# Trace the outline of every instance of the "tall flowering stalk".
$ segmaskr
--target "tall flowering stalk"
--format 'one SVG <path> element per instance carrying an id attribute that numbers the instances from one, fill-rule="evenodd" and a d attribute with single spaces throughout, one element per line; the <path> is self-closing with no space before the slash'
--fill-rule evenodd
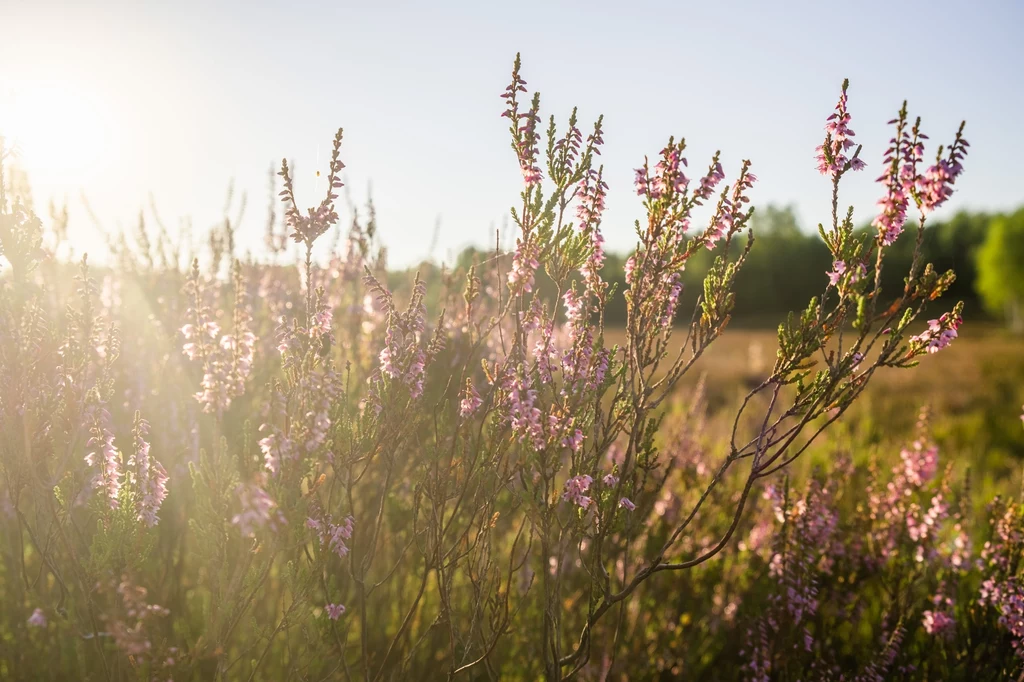
<path id="1" fill-rule="evenodd" d="M 92 480 L 92 485 L 105 500 L 110 509 L 119 508 L 119 495 L 123 480 L 121 455 L 114 443 L 114 435 L 111 429 L 111 415 L 103 404 L 91 406 L 90 413 L 89 439 L 87 445 L 89 451 L 85 458 L 86 464 L 97 471 Z"/>
<path id="2" fill-rule="evenodd" d="M 186 294 L 191 299 L 188 314 L 190 321 L 180 329 L 184 340 L 182 351 L 191 360 L 200 360 L 203 369 L 202 390 L 195 394 L 195 399 L 202 405 L 203 411 L 221 416 L 235 398 L 243 394 L 252 368 L 256 338 L 250 328 L 252 317 L 240 264 L 236 263 L 234 269 L 234 285 L 235 292 L 232 329 L 230 334 L 221 334 L 220 325 L 210 317 L 210 310 L 204 300 L 203 285 L 197 258 L 192 264 L 191 275 L 186 285 Z"/>
<path id="3" fill-rule="evenodd" d="M 150 527 L 156 526 L 159 521 L 158 513 L 168 493 L 167 487 L 168 475 L 162 464 L 150 455 L 150 443 L 146 440 L 149 432 L 149 423 L 136 412 L 133 434 L 134 452 L 126 463 L 129 479 L 135 492 L 135 503 L 138 520 Z"/>

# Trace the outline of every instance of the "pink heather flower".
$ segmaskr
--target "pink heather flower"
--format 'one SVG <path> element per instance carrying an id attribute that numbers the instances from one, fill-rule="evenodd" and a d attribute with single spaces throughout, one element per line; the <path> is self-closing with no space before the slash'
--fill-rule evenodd
<path id="1" fill-rule="evenodd" d="M 330 307 L 323 307 L 314 314 L 310 325 L 309 334 L 311 338 L 318 339 L 331 333 L 333 315 Z"/>
<path id="2" fill-rule="evenodd" d="M 713 224 L 712 228 L 707 233 L 706 245 L 709 249 L 713 248 L 728 232 L 731 226 L 731 215 L 727 212 L 722 212 Z"/>
<path id="3" fill-rule="evenodd" d="M 922 625 L 927 633 L 936 636 L 951 636 L 955 630 L 955 620 L 947 613 L 943 611 L 938 611 L 928 610 L 923 613 Z"/>
<path id="4" fill-rule="evenodd" d="M 626 261 L 624 265 L 624 277 L 627 285 L 632 284 L 634 271 L 636 266 L 636 255 L 631 255 Z"/>
<path id="5" fill-rule="evenodd" d="M 565 484 L 564 491 L 562 496 L 563 500 L 576 504 L 586 510 L 592 503 L 592 499 L 584 495 L 594 480 L 588 475 L 578 475 L 569 479 Z"/>
<path id="6" fill-rule="evenodd" d="M 552 357 L 557 357 L 555 347 L 553 342 L 554 326 L 553 320 L 544 324 L 541 335 L 534 346 L 534 354 L 536 358 L 539 377 L 542 384 L 548 384 L 552 381 L 554 366 L 552 362 Z"/>
<path id="7" fill-rule="evenodd" d="M 902 448 L 900 455 L 903 465 L 902 473 L 908 483 L 912 486 L 919 488 L 929 481 L 935 476 L 938 466 L 938 447 L 919 438 L 913 443 L 911 448 Z"/>
<path id="8" fill-rule="evenodd" d="M 328 524 L 325 535 L 327 541 L 328 549 L 333 552 L 341 559 L 349 553 L 347 542 L 351 539 L 354 529 L 354 520 L 352 516 L 347 516 L 341 524 Z"/>
<path id="9" fill-rule="evenodd" d="M 725 177 L 723 168 L 716 155 L 706 175 L 701 178 L 699 188 L 694 192 L 695 196 L 701 200 L 705 200 L 711 197 L 716 187 Z"/>
<path id="10" fill-rule="evenodd" d="M 534 273 L 540 264 L 537 258 L 537 249 L 532 241 L 518 240 L 516 252 L 513 257 L 512 266 L 508 276 L 509 287 L 515 293 L 532 291 L 534 282 Z"/>
<path id="11" fill-rule="evenodd" d="M 629 511 L 634 511 L 636 507 L 634 503 L 629 499 L 623 496 L 619 501 L 618 507 L 623 508 Z"/>
<path id="12" fill-rule="evenodd" d="M 186 290 L 193 301 L 187 312 L 192 322 L 183 326 L 181 332 L 184 338 L 183 353 L 191 360 L 201 359 L 203 368 L 202 390 L 193 395 L 201 403 L 204 412 L 220 414 L 229 407 L 232 399 L 244 393 L 246 382 L 252 368 L 256 338 L 250 329 L 252 316 L 241 275 L 236 275 L 236 298 L 233 316 L 233 333 L 220 336 L 220 327 L 210 319 L 209 309 L 202 304 L 201 280 L 199 276 L 198 265 L 194 265 Z"/>
<path id="13" fill-rule="evenodd" d="M 93 488 L 102 489 L 111 509 L 117 509 L 119 504 L 118 497 L 121 486 L 121 461 L 120 454 L 114 445 L 114 436 L 109 427 L 111 418 L 109 413 L 101 404 L 90 409 L 93 424 L 90 431 L 91 436 L 87 443 L 89 451 L 84 460 L 91 467 L 100 469 L 93 479 Z"/>
<path id="14" fill-rule="evenodd" d="M 599 273 L 605 261 L 605 255 L 603 245 L 605 240 L 596 224 L 586 229 L 586 233 L 590 239 L 591 251 L 587 259 L 580 268 L 580 272 L 583 276 L 587 287 L 591 292 L 598 293 L 605 288 L 600 278 Z"/>
<path id="15" fill-rule="evenodd" d="M 150 428 L 147 421 L 137 416 L 134 431 L 134 452 L 128 461 L 129 478 L 137 492 L 136 507 L 138 520 L 150 527 L 156 526 L 159 521 L 158 512 L 168 494 L 167 487 L 168 475 L 162 464 L 150 455 L 150 445 L 145 439 Z"/>
<path id="16" fill-rule="evenodd" d="M 577 294 L 574 289 L 569 289 L 564 294 L 563 299 L 568 329 L 571 341 L 575 339 L 585 320 L 586 315 L 585 304 L 585 300 Z"/>
<path id="17" fill-rule="evenodd" d="M 519 76 L 519 63 L 517 59 L 513 72 L 512 81 L 500 97 L 506 101 L 506 110 L 500 115 L 509 119 L 512 125 L 513 143 L 524 179 L 525 184 L 528 188 L 540 182 L 542 174 L 537 164 L 539 136 L 536 129 L 539 121 L 539 100 L 536 96 L 532 105 L 527 113 L 519 113 L 518 94 L 526 92 L 526 81 Z"/>
<path id="18" fill-rule="evenodd" d="M 536 407 L 537 391 L 531 387 L 529 375 L 523 376 L 518 373 L 507 372 L 503 387 L 506 398 L 505 412 L 513 432 L 521 443 L 529 439 L 535 449 L 540 451 L 545 445 L 544 431 L 541 421 L 541 410 Z"/>
<path id="19" fill-rule="evenodd" d="M 571 434 L 562 439 L 561 444 L 574 452 L 578 452 L 583 443 L 584 437 L 583 432 L 579 429 L 575 429 Z"/>
<path id="20" fill-rule="evenodd" d="M 747 192 L 757 180 L 757 176 L 748 172 L 749 161 L 745 161 L 739 177 L 732 186 L 729 198 L 723 198 L 720 209 L 716 211 L 711 224 L 705 232 L 706 245 L 709 250 L 713 248 L 719 240 L 726 238 L 742 228 L 748 214 L 743 205 L 750 202 Z"/>
<path id="21" fill-rule="evenodd" d="M 577 187 L 577 194 L 579 201 L 576 212 L 581 230 L 595 226 L 600 223 L 605 206 L 606 194 L 609 185 L 602 180 L 603 170 L 589 169 L 584 175 Z"/>
<path id="22" fill-rule="evenodd" d="M 642 197 L 646 196 L 655 200 L 661 197 L 656 187 L 653 187 L 646 167 L 634 169 L 635 176 L 634 183 L 635 190 L 637 195 Z"/>
<path id="23" fill-rule="evenodd" d="M 423 300 L 426 293 L 425 284 L 417 279 L 408 308 L 403 313 L 396 310 L 389 294 L 382 289 L 382 298 L 386 301 L 388 308 L 387 329 L 385 335 L 385 345 L 379 355 L 381 374 L 390 379 L 396 380 L 409 388 L 411 397 L 416 400 L 422 393 L 428 356 L 421 344 L 421 340 L 426 328 L 426 308 Z M 367 281 L 375 287 L 381 287 L 372 277 Z"/>
<path id="24" fill-rule="evenodd" d="M 215 339 L 219 332 L 219 327 L 216 322 L 204 318 L 202 318 L 198 327 L 192 324 L 185 324 L 180 330 L 185 340 L 183 347 L 183 353 L 191 360 L 195 360 L 201 356 L 204 343 L 203 336 L 210 340 Z"/>
<path id="25" fill-rule="evenodd" d="M 951 315 L 947 312 L 938 319 L 929 320 L 928 329 L 910 339 L 912 347 L 925 348 L 928 353 L 934 353 L 948 346 L 958 335 L 957 331 L 962 322 L 962 318 L 958 315 Z"/>
<path id="26" fill-rule="evenodd" d="M 466 384 L 460 404 L 460 416 L 464 419 L 471 417 L 477 410 L 481 406 L 483 401 L 474 386 L 471 379 L 467 378 Z"/>
<path id="27" fill-rule="evenodd" d="M 827 274 L 831 285 L 836 286 L 846 272 L 847 267 L 845 261 L 841 260 L 837 260 L 833 262 L 833 269 Z"/>
<path id="28" fill-rule="evenodd" d="M 963 169 L 961 162 L 966 155 L 966 149 L 970 144 L 962 138 L 963 125 L 962 124 L 950 149 L 948 159 L 938 159 L 935 165 L 929 167 L 921 177 L 917 179 L 917 191 L 922 213 L 927 214 L 941 206 L 953 193 L 953 185 Z"/>
<path id="29" fill-rule="evenodd" d="M 271 498 L 262 487 L 265 477 L 261 474 L 255 478 L 254 482 L 246 484 L 240 484 L 235 488 L 241 504 L 241 511 L 232 517 L 231 524 L 238 526 L 243 536 L 248 537 L 255 537 L 255 531 L 266 526 L 272 531 L 276 530 L 278 526 L 286 524 L 286 520 L 277 507 L 277 503 Z"/>
<path id="30" fill-rule="evenodd" d="M 819 172 L 834 178 L 840 175 L 848 169 L 856 171 L 865 167 L 865 163 L 858 158 L 859 148 L 850 159 L 845 154 L 854 144 L 852 140 L 855 134 L 849 127 L 851 117 L 847 109 L 847 93 L 848 81 L 844 81 L 842 91 L 834 113 L 828 117 L 825 128 L 826 138 L 822 145 L 816 147 L 816 156 Z"/>
<path id="31" fill-rule="evenodd" d="M 611 488 L 616 486 L 618 482 L 618 478 L 613 474 L 610 473 L 605 475 L 602 479 L 602 481 L 605 487 Z"/>
<path id="32" fill-rule="evenodd" d="M 281 462 L 297 458 L 294 446 L 290 439 L 285 436 L 274 426 L 266 423 L 260 426 L 260 431 L 271 431 L 268 435 L 262 439 L 258 443 L 263 454 L 267 470 L 275 475 L 280 472 Z"/>
<path id="33" fill-rule="evenodd" d="M 346 607 L 342 604 L 335 604 L 329 603 L 325 605 L 325 612 L 331 620 L 338 620 L 338 618 L 346 612 Z"/>
<path id="34" fill-rule="evenodd" d="M 354 530 L 354 519 L 350 514 L 339 524 L 334 524 L 330 515 L 326 515 L 321 518 L 307 518 L 306 526 L 316 532 L 320 541 L 321 547 L 336 554 L 340 558 L 347 556 L 350 550 L 347 543 L 351 540 Z"/>
<path id="35" fill-rule="evenodd" d="M 831 285 L 836 286 L 843 280 L 845 276 L 849 273 L 849 283 L 853 284 L 861 280 L 866 275 L 866 267 L 862 264 L 857 264 L 856 269 L 850 270 L 846 262 L 842 260 L 835 260 L 833 263 L 833 269 L 827 273 L 828 278 Z"/>
<path id="36" fill-rule="evenodd" d="M 885 159 L 886 171 L 876 180 L 885 185 L 885 195 L 877 204 L 881 210 L 879 214 L 872 223 L 878 230 L 883 245 L 891 245 L 901 235 L 906 219 L 906 214 L 908 206 L 908 195 L 903 181 L 900 177 L 900 170 L 898 154 L 899 149 L 898 144 L 894 144 L 887 150 Z M 898 130 L 897 136 L 901 135 L 902 131 Z"/>
<path id="37" fill-rule="evenodd" d="M 48 621 L 42 609 L 40 608 L 36 608 L 28 619 L 27 622 L 28 626 L 33 627 L 46 627 Z"/>
<path id="38" fill-rule="evenodd" d="M 668 293 L 665 298 L 664 311 L 659 321 L 661 327 L 668 327 L 672 325 L 675 315 L 676 307 L 683 287 L 679 273 L 676 272 L 671 274 L 668 280 Z"/>

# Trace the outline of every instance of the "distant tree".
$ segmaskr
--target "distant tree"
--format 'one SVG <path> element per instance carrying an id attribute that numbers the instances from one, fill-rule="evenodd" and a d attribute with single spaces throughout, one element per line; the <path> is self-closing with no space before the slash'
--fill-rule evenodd
<path id="1" fill-rule="evenodd" d="M 1012 330 L 1018 333 L 1024 332 L 1024 208 L 1012 214 L 995 218 L 990 225 L 986 239 L 978 252 L 977 290 L 985 306 L 992 314 L 1004 316 Z"/>

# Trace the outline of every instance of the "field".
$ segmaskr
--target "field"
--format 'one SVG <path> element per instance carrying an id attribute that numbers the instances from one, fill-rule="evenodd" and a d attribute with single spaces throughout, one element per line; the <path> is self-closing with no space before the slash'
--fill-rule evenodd
<path id="1" fill-rule="evenodd" d="M 935 264 L 968 258 L 984 274 L 1014 271 L 1002 248 L 1023 216 L 961 215 L 933 229 L 929 218 L 951 198 L 969 146 L 962 125 L 934 149 L 905 103 L 892 120 L 871 223 L 858 226 L 840 200 L 843 178 L 868 167 L 850 127 L 846 80 L 813 158 L 823 189 L 831 185 L 831 219 L 816 232 L 800 232 L 792 210 L 769 210 L 759 224 L 750 201 L 757 179 L 748 160 L 724 162 L 719 151 L 690 167 L 685 139 L 674 137 L 633 171 L 632 198 L 642 209 L 628 253 L 605 252 L 604 118 L 544 127 L 539 95 L 529 96 L 518 55 L 500 105 L 520 177 L 508 250 L 465 249 L 453 265 L 425 262 L 416 270 L 390 269 L 372 206 L 341 219 L 344 130 L 338 129 L 315 177 L 316 205 L 299 204 L 295 164 L 284 158 L 271 182 L 272 200 L 260 249 L 242 249 L 240 220 L 225 219 L 200 235 L 141 217 L 134 232 L 105 233 L 108 258 L 98 263 L 74 249 L 66 211 L 43 219 L 0 150 L 0 680 L 178 681 L 350 680 L 719 680 L 753 682 L 881 682 L 885 680 L 1024 681 L 1024 339 L 964 308 L 979 300 L 1014 321 L 1010 276 L 976 289 Z M 778 329 L 744 328 L 744 313 L 778 320 Z"/>

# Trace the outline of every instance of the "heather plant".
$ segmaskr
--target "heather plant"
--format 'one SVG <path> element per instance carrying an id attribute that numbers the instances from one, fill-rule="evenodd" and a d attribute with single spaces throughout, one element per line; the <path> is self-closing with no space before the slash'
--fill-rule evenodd
<path id="1" fill-rule="evenodd" d="M 237 253 L 230 219 L 211 234 L 208 254 L 146 235 L 114 244 L 117 265 L 98 283 L 84 256 L 70 292 L 41 221 L 16 200 L 0 193 L 0 244 L 9 267 L 0 298 L 2 570 L 1 675 L 103 679 L 544 679 L 679 676 L 718 661 L 718 677 L 764 679 L 880 679 L 997 664 L 1016 671 L 1021 622 L 1019 505 L 994 506 L 990 546 L 973 559 L 966 513 L 957 509 L 924 428 L 890 479 L 846 465 L 812 479 L 802 494 L 779 475 L 860 397 L 877 370 L 906 371 L 957 338 L 961 304 L 922 325 L 925 310 L 954 280 L 920 261 L 926 217 L 949 198 L 967 148 L 961 131 L 927 163 L 921 123 L 901 107 L 881 167 L 879 208 L 872 235 L 854 231 L 853 207 L 840 211 L 840 181 L 869 165 L 854 142 L 845 82 L 816 157 L 832 189 L 832 216 L 818 229 L 833 258 L 825 287 L 779 325 L 776 362 L 736 405 L 724 437 L 708 442 L 700 390 L 677 408 L 684 379 L 731 321 L 735 279 L 752 247 L 750 193 L 757 179 L 748 160 L 728 166 L 718 152 L 690 178 L 684 138 L 674 138 L 636 170 L 634 190 L 644 206 L 621 292 L 604 281 L 602 118 L 585 133 L 574 109 L 563 127 L 541 118 L 540 94 L 529 95 L 517 58 L 502 100 L 522 184 L 512 213 L 516 248 L 443 276 L 438 292 L 419 279 L 391 287 L 372 209 L 339 236 L 342 130 L 334 138 L 324 195 L 304 211 L 289 163 L 279 169 L 284 231 L 272 204 L 265 237 L 270 263 Z M 881 291 L 887 249 L 900 238 L 916 240 L 903 291 Z M 660 582 L 694 599 L 683 612 L 702 627 L 700 652 L 679 641 L 679 604 L 651 602 Z M 702 251 L 712 256 L 695 310 L 678 311 L 686 265 Z M 627 305 L 624 343 L 607 344 L 604 312 L 616 296 Z M 326 267 L 314 259 L 314 245 L 335 232 Z M 290 239 L 297 252 L 295 265 L 278 265 Z M 924 645 L 911 620 L 943 646 Z"/>

